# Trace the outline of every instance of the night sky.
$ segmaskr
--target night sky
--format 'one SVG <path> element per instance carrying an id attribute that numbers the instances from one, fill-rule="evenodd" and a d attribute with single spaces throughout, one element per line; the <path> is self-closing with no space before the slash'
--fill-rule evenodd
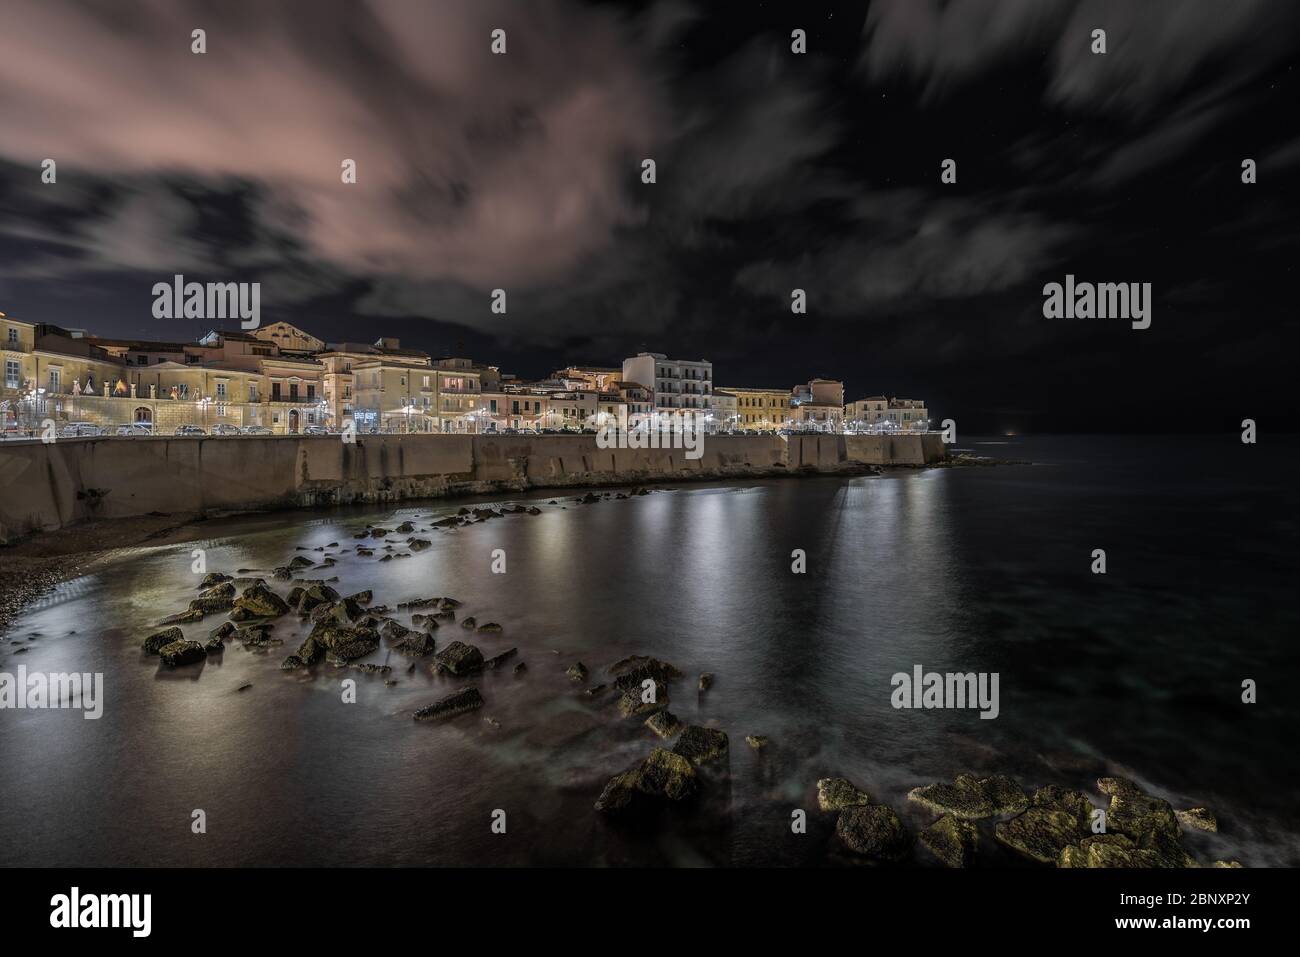
<path id="1" fill-rule="evenodd" d="M 225 323 L 153 319 L 151 286 L 161 280 L 260 281 L 264 323 L 284 318 L 331 342 L 399 336 L 405 346 L 475 357 L 527 379 L 575 361 L 613 366 L 640 349 L 714 361 L 716 385 L 787 387 L 816 375 L 844 379 L 849 399 L 880 393 L 920 397 L 964 431 L 1230 431 L 1246 416 L 1275 431 L 1295 431 L 1297 174 L 1300 170 L 1300 5 L 1290 0 L 1143 2 L 1000 0 L 745 4 L 522 2 L 100 2 L 5 0 L 0 16 L 0 310 L 21 319 L 172 342 Z M 1153 327 L 1137 332 L 1121 319 L 1044 319 L 1042 287 L 1070 273 L 1082 281 L 1152 283 Z M 508 315 L 490 313 L 489 291 L 507 289 Z M 807 290 L 808 315 L 790 313 L 792 288 Z M 491 55 L 490 32 L 507 30 L 507 54 Z M 808 54 L 790 52 L 792 29 L 807 30 Z M 358 183 L 340 183 L 342 159 L 357 160 Z M 58 162 L 57 184 L 40 183 L 43 158 Z M 957 184 L 939 182 L 943 159 L 957 160 Z M 207 30 L 207 54 L 190 52 L 193 28 Z M 658 183 L 639 181 L 644 157 L 656 159 Z M 1107 54 L 1091 53 L 1093 29 L 1107 30 Z M 1258 183 L 1242 184 L 1243 159 L 1258 163 Z"/>

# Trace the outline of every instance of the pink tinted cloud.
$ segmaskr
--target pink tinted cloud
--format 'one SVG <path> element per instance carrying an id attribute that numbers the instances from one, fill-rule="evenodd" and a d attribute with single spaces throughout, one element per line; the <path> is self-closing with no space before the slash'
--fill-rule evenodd
<path id="1" fill-rule="evenodd" d="M 668 126 L 659 92 L 623 24 L 611 14 L 556 0 L 418 3 L 395 0 L 318 4 L 142 2 L 85 6 L 61 0 L 7 0 L 0 10 L 0 107 L 5 119 L 0 156 L 34 168 L 46 156 L 58 160 L 61 184 L 77 177 L 181 173 L 209 180 L 245 179 L 264 185 L 267 202 L 255 211 L 267 228 L 289 229 L 311 252 L 349 271 L 462 282 L 481 287 L 555 280 L 607 245 L 615 230 L 643 220 L 628 187 Z M 508 53 L 495 57 L 489 50 L 491 30 L 507 30 Z M 340 164 L 345 157 L 357 161 L 358 184 L 340 183 Z M 192 54 L 190 34 L 196 26 L 207 30 L 208 53 Z M 112 243 L 111 223 L 96 230 L 97 241 Z"/>

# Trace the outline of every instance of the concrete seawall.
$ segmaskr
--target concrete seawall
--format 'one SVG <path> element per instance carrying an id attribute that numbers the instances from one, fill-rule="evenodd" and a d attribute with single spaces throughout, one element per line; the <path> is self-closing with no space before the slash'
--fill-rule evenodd
<path id="1" fill-rule="evenodd" d="M 0 444 L 0 544 L 36 531 L 55 530 L 86 519 L 125 518 L 151 513 L 188 514 L 378 502 L 500 491 L 847 471 L 863 465 L 922 466 L 942 460 L 947 454 L 938 434 L 904 435 L 705 436 L 701 459 L 688 459 L 682 449 L 600 449 L 594 435 L 360 435 L 355 445 L 344 444 L 338 436 L 61 439 L 54 443 L 26 442 Z"/>

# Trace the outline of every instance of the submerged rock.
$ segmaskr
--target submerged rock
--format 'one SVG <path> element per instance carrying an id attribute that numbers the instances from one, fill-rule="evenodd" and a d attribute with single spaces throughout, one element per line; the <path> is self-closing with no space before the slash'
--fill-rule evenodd
<path id="1" fill-rule="evenodd" d="M 869 805 L 870 799 L 867 793 L 859 789 L 847 779 L 837 777 L 817 780 L 818 805 L 823 812 L 841 811 L 846 808 Z"/>
<path id="2" fill-rule="evenodd" d="M 514 657 L 517 653 L 517 648 L 511 648 L 485 660 L 484 665 L 484 669 L 495 669 L 504 664 Z"/>
<path id="3" fill-rule="evenodd" d="M 1016 781 L 1004 775 L 996 775 L 981 779 L 965 774 L 957 775 L 953 784 L 941 783 L 914 788 L 908 795 L 909 799 L 939 814 L 950 813 L 962 819 L 976 819 L 1023 812 L 1029 805 L 1029 799 Z"/>
<path id="4" fill-rule="evenodd" d="M 588 670 L 582 662 L 578 661 L 568 668 L 565 673 L 571 680 L 578 681 L 585 681 L 588 676 Z"/>
<path id="5" fill-rule="evenodd" d="M 769 740 L 767 736 L 759 735 L 748 735 L 744 738 L 747 744 L 756 751 L 760 751 L 764 749 L 768 746 Z"/>
<path id="6" fill-rule="evenodd" d="M 176 627 L 171 627 L 148 636 L 142 643 L 142 649 L 146 654 L 157 655 L 163 647 L 176 642 L 182 641 L 184 637 L 182 630 Z"/>
<path id="7" fill-rule="evenodd" d="M 483 668 L 484 660 L 481 651 L 475 646 L 459 641 L 454 641 L 435 656 L 435 673 L 449 673 L 458 677 L 478 672 Z"/>
<path id="8" fill-rule="evenodd" d="M 471 629 L 477 627 L 477 622 L 475 616 L 468 616 L 461 621 L 462 628 Z"/>
<path id="9" fill-rule="evenodd" d="M 487 622 L 479 625 L 476 630 L 480 633 L 499 633 L 503 630 L 501 625 L 495 622 Z"/>
<path id="10" fill-rule="evenodd" d="M 698 683 L 698 691 L 703 692 L 709 690 L 712 686 L 714 682 L 714 677 L 713 673 L 704 673 L 700 675 Z"/>
<path id="11" fill-rule="evenodd" d="M 166 645 L 159 649 L 158 654 L 163 664 L 169 667 L 177 667 L 194 663 L 202 660 L 207 656 L 202 644 L 189 640 L 178 640 Z"/>
<path id="12" fill-rule="evenodd" d="M 693 725 L 688 725 L 681 733 L 673 749 L 674 753 L 681 755 L 697 766 L 727 758 L 729 753 L 729 743 L 727 734 L 720 730 Z"/>
<path id="13" fill-rule="evenodd" d="M 459 690 L 438 701 L 415 712 L 413 717 L 415 721 L 435 720 L 453 717 L 482 707 L 484 702 L 478 688 L 468 687 Z"/>
<path id="14" fill-rule="evenodd" d="M 918 841 L 947 866 L 955 868 L 969 867 L 973 859 L 978 845 L 978 833 L 975 825 L 966 820 L 960 819 L 951 814 L 945 814 L 920 833 Z"/>
<path id="15" fill-rule="evenodd" d="M 294 670 L 305 667 L 306 663 L 297 655 L 290 655 L 281 663 L 281 670 Z"/>
<path id="16" fill-rule="evenodd" d="M 684 726 L 678 718 L 666 709 L 654 714 L 643 723 L 661 738 L 666 739 L 674 737 L 683 730 Z"/>
<path id="17" fill-rule="evenodd" d="M 232 581 L 231 576 L 220 573 L 214 572 L 208 574 L 203 578 L 198 587 L 202 590 L 206 590 L 218 585 Z"/>
<path id="18" fill-rule="evenodd" d="M 204 644 L 204 650 L 206 655 L 219 655 L 224 654 L 225 646 L 222 640 L 218 638 L 209 638 Z"/>
<path id="19" fill-rule="evenodd" d="M 894 861 L 905 855 L 911 846 L 911 837 L 892 808 L 881 805 L 852 806 L 840 812 L 836 825 L 836 834 L 849 849 L 856 853 L 882 860 Z"/>

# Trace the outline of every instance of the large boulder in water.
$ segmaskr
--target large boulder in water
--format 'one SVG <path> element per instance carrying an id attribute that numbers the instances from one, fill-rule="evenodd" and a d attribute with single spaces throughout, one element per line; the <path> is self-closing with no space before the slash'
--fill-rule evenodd
<path id="1" fill-rule="evenodd" d="M 825 778 L 817 781 L 817 795 L 820 809 L 825 812 L 840 811 L 849 807 L 869 805 L 870 799 L 867 793 L 861 790 L 846 778 Z"/>
<path id="2" fill-rule="evenodd" d="M 484 661 L 481 651 L 475 646 L 459 641 L 453 641 L 435 656 L 435 664 L 434 669 L 436 673 L 449 673 L 456 676 L 462 676 L 478 672 L 483 668 Z"/>
<path id="3" fill-rule="evenodd" d="M 646 759 L 609 780 L 594 805 L 596 810 L 608 814 L 621 814 L 653 811 L 667 802 L 680 802 L 693 796 L 699 787 L 694 767 L 686 758 L 664 749 L 655 748 Z"/>
<path id="4" fill-rule="evenodd" d="M 978 780 L 973 775 L 960 774 L 952 784 L 938 783 L 913 789 L 908 795 L 908 799 L 940 814 L 950 813 L 957 817 L 969 820 L 1023 812 L 1029 805 L 1029 799 L 1020 786 L 1012 779 L 1004 775 L 996 775 Z"/>
<path id="5" fill-rule="evenodd" d="M 148 636 L 142 643 L 142 649 L 146 654 L 155 655 L 159 654 L 161 648 L 184 639 L 184 635 L 181 629 L 176 627 L 171 627 Z"/>
<path id="6" fill-rule="evenodd" d="M 420 709 L 414 713 L 414 721 L 438 720 L 453 717 L 482 707 L 483 700 L 477 688 L 469 687 L 459 690 L 433 704 Z"/>
<path id="7" fill-rule="evenodd" d="M 1157 832 L 1176 838 L 1181 834 L 1177 816 L 1169 802 L 1145 792 L 1132 782 L 1122 778 L 1103 778 L 1098 781 L 1098 789 L 1111 797 L 1106 820 L 1107 831 L 1112 833 L 1119 832 L 1139 841 L 1146 835 Z"/>
<path id="8" fill-rule="evenodd" d="M 196 641 L 186 640 L 179 640 L 163 646 L 158 653 L 163 664 L 169 667 L 177 667 L 201 661 L 207 656 L 203 646 Z"/>
<path id="9" fill-rule="evenodd" d="M 244 621 L 262 618 L 280 617 L 290 610 L 285 601 L 263 584 L 255 584 L 244 591 L 234 602 L 234 609 L 230 616 L 233 621 Z"/>
<path id="10" fill-rule="evenodd" d="M 853 852 L 877 859 L 890 861 L 897 860 L 905 855 L 911 846 L 912 840 L 898 816 L 891 808 L 880 804 L 848 808 L 840 812 L 836 825 L 836 835 Z"/>

